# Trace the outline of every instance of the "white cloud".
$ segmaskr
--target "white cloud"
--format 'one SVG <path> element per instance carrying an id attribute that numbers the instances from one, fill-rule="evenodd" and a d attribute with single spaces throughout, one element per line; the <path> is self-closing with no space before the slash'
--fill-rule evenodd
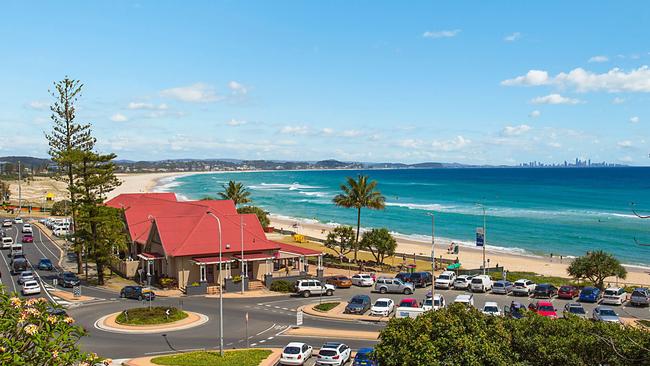
<path id="1" fill-rule="evenodd" d="M 634 161 L 632 157 L 629 156 L 625 156 L 618 159 L 618 160 L 624 163 L 630 163 Z"/>
<path id="2" fill-rule="evenodd" d="M 226 122 L 227 125 L 232 126 L 239 126 L 244 125 L 248 122 L 244 120 L 240 120 L 232 119 L 230 121 Z"/>
<path id="3" fill-rule="evenodd" d="M 627 72 L 615 67 L 608 72 L 599 74 L 591 72 L 581 68 L 574 69 L 567 73 L 562 72 L 553 77 L 549 78 L 547 71 L 531 70 L 525 75 L 502 81 L 500 85 L 509 86 L 527 86 L 554 85 L 565 88 L 572 87 L 577 91 L 582 92 L 595 91 L 618 92 L 650 92 L 650 68 L 647 66 L 642 66 Z"/>
<path id="4" fill-rule="evenodd" d="M 246 95 L 248 92 L 248 88 L 242 84 L 238 82 L 234 81 L 231 81 L 228 83 L 228 87 L 234 95 Z"/>
<path id="5" fill-rule="evenodd" d="M 346 130 L 341 133 L 341 136 L 346 137 L 355 137 L 359 136 L 363 134 L 361 131 L 357 130 Z"/>
<path id="6" fill-rule="evenodd" d="M 201 103 L 206 103 L 219 101 L 224 98 L 217 95 L 213 87 L 203 83 L 196 83 L 191 85 L 166 89 L 160 92 L 161 96 L 186 102 Z"/>
<path id="7" fill-rule="evenodd" d="M 27 106 L 28 107 L 35 110 L 44 110 L 48 108 L 49 108 L 49 104 L 47 102 L 41 101 L 32 101 L 28 103 Z"/>
<path id="8" fill-rule="evenodd" d="M 454 30 L 450 30 L 432 31 L 428 31 L 424 32 L 422 36 L 425 38 L 437 39 L 442 38 L 449 38 L 454 37 L 460 33 L 461 31 L 460 29 L 456 29 Z"/>
<path id="9" fill-rule="evenodd" d="M 409 148 L 419 148 L 422 143 L 422 141 L 421 140 L 411 139 L 404 139 L 397 142 L 400 147 Z"/>
<path id="10" fill-rule="evenodd" d="M 280 131 L 280 133 L 284 134 L 299 135 L 304 135 L 308 133 L 308 129 L 307 126 L 288 126 L 288 125 L 283 127 Z"/>
<path id="11" fill-rule="evenodd" d="M 623 104 L 625 101 L 625 99 L 620 97 L 615 97 L 612 101 L 613 104 Z"/>
<path id="12" fill-rule="evenodd" d="M 572 105 L 580 103 L 580 100 L 572 98 L 565 97 L 558 94 L 549 94 L 549 95 L 533 98 L 530 103 L 537 104 L 570 104 Z"/>
<path id="13" fill-rule="evenodd" d="M 110 120 L 116 122 L 124 122 L 128 121 L 128 117 L 120 113 L 116 113 L 110 117 Z"/>
<path id="14" fill-rule="evenodd" d="M 334 132 L 335 131 L 331 128 L 323 128 L 321 131 L 323 135 L 327 135 L 328 136 L 333 134 Z"/>
<path id="15" fill-rule="evenodd" d="M 513 42 L 518 40 L 521 39 L 522 36 L 520 32 L 515 32 L 511 34 L 504 37 L 504 41 L 509 42 Z"/>
<path id="16" fill-rule="evenodd" d="M 634 116 L 632 117 L 628 120 L 632 123 L 637 123 L 641 120 L 640 119 L 638 116 Z"/>
<path id="17" fill-rule="evenodd" d="M 550 82 L 548 72 L 540 70 L 531 70 L 525 75 L 516 77 L 512 79 L 508 79 L 501 82 L 501 85 L 508 86 L 534 86 L 545 85 Z"/>
<path id="18" fill-rule="evenodd" d="M 562 145 L 558 142 L 550 142 L 546 144 L 549 146 L 555 148 L 561 148 Z"/>
<path id="19" fill-rule="evenodd" d="M 607 56 L 601 55 L 591 57 L 588 61 L 590 63 L 601 63 L 609 61 L 609 59 Z"/>
<path id="20" fill-rule="evenodd" d="M 167 104 L 163 103 L 156 105 L 151 103 L 139 102 L 130 102 L 127 107 L 128 109 L 133 110 L 166 110 L 169 108 Z"/>
<path id="21" fill-rule="evenodd" d="M 459 150 L 471 144 L 471 140 L 467 139 L 460 135 L 450 140 L 437 141 L 433 141 L 431 145 L 435 150 L 446 151 L 452 151 Z"/>
<path id="22" fill-rule="evenodd" d="M 501 135 L 504 136 L 516 136 L 524 134 L 532 129 L 531 127 L 525 124 L 520 124 L 522 125 L 511 126 L 507 126 L 501 131 Z"/>
<path id="23" fill-rule="evenodd" d="M 628 148 L 632 148 L 633 146 L 633 145 L 632 141 L 628 140 L 622 140 L 624 141 L 620 141 L 617 143 L 618 147 L 627 149 Z"/>
<path id="24" fill-rule="evenodd" d="M 541 116 L 541 112 L 538 110 L 534 110 L 529 113 L 529 117 L 533 118 L 537 118 Z"/>

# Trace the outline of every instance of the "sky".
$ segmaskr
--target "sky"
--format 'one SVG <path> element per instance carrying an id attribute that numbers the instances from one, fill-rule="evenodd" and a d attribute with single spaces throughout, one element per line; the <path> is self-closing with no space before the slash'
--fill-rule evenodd
<path id="1" fill-rule="evenodd" d="M 51 129 L 49 88 L 67 75 L 84 83 L 83 96 L 78 102 L 78 123 L 91 123 L 101 152 L 115 152 L 119 159 L 146 160 L 189 158 L 218 158 L 304 160 L 337 159 L 346 161 L 391 162 L 454 162 L 476 164 L 517 164 L 530 161 L 561 162 L 577 158 L 648 166 L 650 147 L 650 10 L 647 2 L 538 1 L 515 2 L 499 1 L 111 1 L 4 1 L 0 15 L 0 80 L 3 86 L 0 101 L 0 155 L 48 156 L 44 133 Z"/>

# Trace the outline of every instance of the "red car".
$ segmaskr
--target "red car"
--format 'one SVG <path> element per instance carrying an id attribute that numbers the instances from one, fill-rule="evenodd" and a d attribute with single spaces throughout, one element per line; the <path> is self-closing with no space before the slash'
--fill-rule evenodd
<path id="1" fill-rule="evenodd" d="M 405 298 L 399 303 L 399 307 L 405 307 L 418 308 L 419 306 L 418 301 L 414 298 Z"/>
<path id="2" fill-rule="evenodd" d="M 32 243 L 33 241 L 33 236 L 30 234 L 24 234 L 22 238 L 22 243 Z"/>
<path id="3" fill-rule="evenodd" d="M 577 287 L 569 285 L 564 285 L 559 288 L 558 293 L 558 298 L 567 299 L 572 299 L 578 296 L 579 296 L 580 291 Z"/>
<path id="4" fill-rule="evenodd" d="M 542 316 L 549 317 L 555 319 L 557 318 L 557 314 L 556 310 L 551 302 L 547 301 L 538 301 L 529 305 L 529 310 L 533 311 Z"/>

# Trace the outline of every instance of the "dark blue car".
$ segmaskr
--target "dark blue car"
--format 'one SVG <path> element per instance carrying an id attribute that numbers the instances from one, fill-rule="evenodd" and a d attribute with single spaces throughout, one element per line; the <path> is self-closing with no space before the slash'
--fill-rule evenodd
<path id="1" fill-rule="evenodd" d="M 39 270 L 50 270 L 50 271 L 54 269 L 54 266 L 51 260 L 46 258 L 43 258 L 39 260 L 38 266 L 37 266 Z"/>
<path id="2" fill-rule="evenodd" d="M 601 291 L 598 288 L 594 287 L 586 287 L 581 290 L 579 297 L 579 301 L 582 302 L 586 302 L 595 303 L 599 300 L 601 295 Z"/>
<path id="3" fill-rule="evenodd" d="M 370 353 L 373 351 L 373 348 L 366 347 L 368 348 L 363 348 L 359 349 L 356 355 L 352 364 L 352 366 L 378 366 L 377 362 L 369 358 Z"/>

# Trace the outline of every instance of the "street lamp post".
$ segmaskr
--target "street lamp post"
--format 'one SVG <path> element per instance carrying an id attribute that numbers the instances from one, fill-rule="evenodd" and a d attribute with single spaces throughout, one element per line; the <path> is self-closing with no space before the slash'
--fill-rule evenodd
<path id="1" fill-rule="evenodd" d="M 207 214 L 213 217 L 217 221 L 219 233 L 218 232 L 219 244 L 219 286 L 220 284 L 219 293 L 219 305 L 220 327 L 220 341 L 219 345 L 220 355 L 222 357 L 224 356 L 223 341 L 223 291 L 222 260 L 222 235 L 221 222 L 219 218 L 210 211 L 208 211 Z"/>
<path id="2" fill-rule="evenodd" d="M 486 222 L 486 209 L 485 205 L 478 203 L 477 204 L 478 206 L 482 208 L 483 214 L 483 242 L 482 251 L 483 275 L 487 274 L 486 273 L 486 254 L 485 250 L 487 243 Z"/>
<path id="3" fill-rule="evenodd" d="M 431 217 L 431 252 L 432 272 L 431 295 L 432 301 L 432 305 L 433 307 L 434 295 L 434 291 L 435 285 L 434 287 L 435 277 L 435 238 L 434 234 L 435 222 L 434 212 L 427 213 L 427 215 Z"/>
<path id="4" fill-rule="evenodd" d="M 245 281 L 247 274 L 247 268 L 245 272 L 244 269 L 244 263 L 246 263 L 246 268 L 248 263 L 244 261 L 244 226 L 243 215 L 240 215 L 240 222 L 241 244 L 241 257 L 242 261 L 241 266 L 241 286 L 242 284 L 241 291 L 242 296 L 244 293 Z"/>

